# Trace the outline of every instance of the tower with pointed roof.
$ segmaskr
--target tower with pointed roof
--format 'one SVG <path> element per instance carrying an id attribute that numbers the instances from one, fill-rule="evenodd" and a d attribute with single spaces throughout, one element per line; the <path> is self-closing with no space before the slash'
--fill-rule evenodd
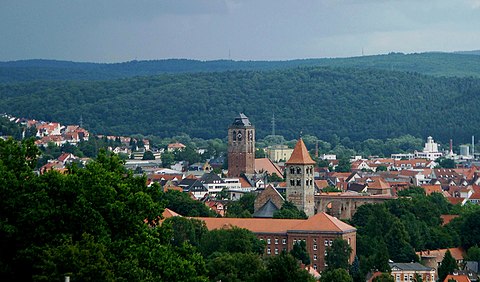
<path id="1" fill-rule="evenodd" d="M 253 174 L 255 169 L 254 162 L 255 164 L 255 127 L 250 122 L 247 116 L 241 113 L 236 117 L 233 123 L 228 127 L 228 177 L 238 177 L 242 174 Z"/>
<path id="2" fill-rule="evenodd" d="M 300 138 L 297 143 L 290 158 L 286 163 L 286 179 L 287 185 L 286 194 L 287 200 L 295 204 L 298 209 L 305 212 L 308 217 L 314 215 L 314 167 L 315 163 L 310 156 L 308 151 L 302 139 Z"/>

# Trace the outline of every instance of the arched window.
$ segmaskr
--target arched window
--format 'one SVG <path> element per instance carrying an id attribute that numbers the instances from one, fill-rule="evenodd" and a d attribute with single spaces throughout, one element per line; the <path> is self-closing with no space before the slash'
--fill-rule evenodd
<path id="1" fill-rule="evenodd" d="M 296 180 L 297 186 L 301 186 L 301 179 L 298 179 Z"/>
<path id="2" fill-rule="evenodd" d="M 232 138 L 233 136 L 233 141 L 236 141 L 237 140 L 236 137 L 237 139 L 236 132 L 237 131 L 233 131 L 232 134 L 233 134 Z"/>
<path id="3" fill-rule="evenodd" d="M 290 185 L 293 186 L 295 186 L 295 180 L 293 179 L 290 180 Z"/>
<path id="4" fill-rule="evenodd" d="M 294 167 L 291 167 L 290 170 L 290 174 L 295 174 L 295 170 Z"/>
<path id="5" fill-rule="evenodd" d="M 302 172 L 301 168 L 299 167 L 297 167 L 296 170 L 297 170 L 297 174 L 301 174 Z"/>

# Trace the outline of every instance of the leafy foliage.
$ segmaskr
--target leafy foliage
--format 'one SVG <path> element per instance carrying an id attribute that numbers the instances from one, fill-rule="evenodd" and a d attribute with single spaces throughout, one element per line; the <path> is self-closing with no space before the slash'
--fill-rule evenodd
<path id="1" fill-rule="evenodd" d="M 305 241 L 301 240 L 302 241 L 297 241 L 293 246 L 292 251 L 291 249 L 290 254 L 298 260 L 302 262 L 302 264 L 306 265 L 310 265 L 310 257 L 306 249 L 306 245 Z"/>
<path id="2" fill-rule="evenodd" d="M 379 154 L 377 149 L 387 145 L 385 141 L 368 143 L 369 150 L 362 150 L 359 141 L 374 138 L 383 140 L 408 134 L 418 137 L 430 135 L 445 142 L 453 136 L 460 142 L 470 141 L 470 135 L 478 126 L 474 114 L 480 103 L 476 95 L 480 90 L 480 80 L 473 78 L 437 78 L 418 74 L 377 70 L 316 67 L 308 67 L 273 71 L 231 71 L 227 72 L 171 74 L 106 81 L 36 81 L 0 85 L 0 112 L 7 112 L 14 115 L 74 125 L 82 115 L 85 127 L 94 133 L 125 135 L 135 134 L 154 135 L 162 137 L 185 133 L 193 137 L 207 138 L 225 138 L 226 129 L 238 112 L 248 109 L 246 113 L 257 129 L 257 137 L 263 137 L 269 135 L 271 111 L 264 110 L 274 104 L 274 110 L 283 114 L 277 118 L 277 133 L 289 139 L 296 138 L 299 125 L 303 132 L 316 136 L 326 136 L 338 155 L 347 156 L 353 153 L 345 149 L 357 147 L 368 155 Z M 159 113 L 163 113 L 161 119 L 149 119 Z M 336 105 L 342 105 L 342 115 L 338 114 Z M 403 111 L 388 111 L 393 108 L 401 108 Z M 464 124 L 460 131 L 457 124 Z M 338 146 L 340 140 L 345 147 Z M 435 114 L 431 111 L 425 109 L 435 109 Z"/>
<path id="3" fill-rule="evenodd" d="M 55 281 L 67 274 L 79 280 L 132 281 L 161 280 L 206 281 L 206 270 L 204 260 L 198 252 L 186 243 L 178 247 L 160 243 L 165 241 L 158 229 L 152 227 L 163 210 L 162 202 L 155 200 L 160 198 L 159 190 L 146 187 L 144 177 L 135 177 L 123 167 L 123 162 L 116 156 L 111 156 L 101 151 L 95 161 L 88 164 L 85 168 L 71 167 L 66 175 L 51 172 L 38 176 L 32 173 L 38 151 L 32 139 L 19 143 L 11 139 L 6 141 L 0 140 L 0 186 L 2 190 L 0 221 L 0 242 L 2 251 L 0 255 L 0 277 L 2 281 Z"/>
<path id="4" fill-rule="evenodd" d="M 325 260 L 327 264 L 327 269 L 330 270 L 337 269 L 341 268 L 347 270 L 349 269 L 349 260 L 352 249 L 348 243 L 348 242 L 340 238 L 335 238 L 331 246 L 326 249 L 327 253 Z"/>
<path id="5" fill-rule="evenodd" d="M 285 201 L 282 206 L 280 210 L 276 211 L 273 215 L 273 218 L 278 218 L 297 219 L 306 219 L 308 218 L 305 213 L 304 211 L 300 211 L 293 203 L 289 201 Z"/>
<path id="6" fill-rule="evenodd" d="M 447 250 L 443 259 L 440 266 L 438 268 L 438 275 L 439 281 L 444 281 L 448 274 L 452 274 L 454 270 L 458 268 L 456 261 L 451 254 L 449 250 Z"/>

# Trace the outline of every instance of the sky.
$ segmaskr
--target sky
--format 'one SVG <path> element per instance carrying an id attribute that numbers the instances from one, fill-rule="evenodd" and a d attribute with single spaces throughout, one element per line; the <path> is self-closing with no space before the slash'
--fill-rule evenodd
<path id="1" fill-rule="evenodd" d="M 173 58 L 182 58 L 204 60 L 228 59 L 237 60 L 283 60 L 308 58 L 347 57 L 395 52 L 411 53 L 433 51 L 459 51 L 480 49 L 480 0 L 261 0 L 25 0 L 0 0 L 0 61 L 31 59 L 51 59 L 84 62 L 121 62 L 135 60 L 151 60 Z"/>

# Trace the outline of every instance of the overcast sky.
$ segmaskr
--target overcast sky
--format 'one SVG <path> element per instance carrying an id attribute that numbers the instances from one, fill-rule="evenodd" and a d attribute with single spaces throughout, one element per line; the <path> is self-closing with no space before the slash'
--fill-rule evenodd
<path id="1" fill-rule="evenodd" d="M 264 0 L 42 0 L 0 0 L 0 61 L 38 58 L 95 62 L 115 62 L 172 58 L 254 60 L 281 60 L 303 58 L 344 57 L 364 55 L 380 54 L 392 52 L 405 52 L 480 50 L 480 0 Z"/>

